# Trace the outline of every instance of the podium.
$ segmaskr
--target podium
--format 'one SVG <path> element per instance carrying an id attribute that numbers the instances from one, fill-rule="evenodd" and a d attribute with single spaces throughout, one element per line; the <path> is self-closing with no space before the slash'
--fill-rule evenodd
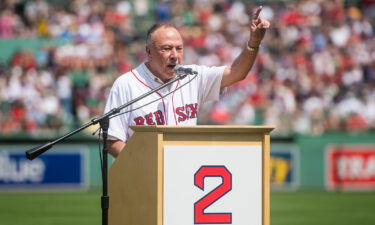
<path id="1" fill-rule="evenodd" d="M 190 127 L 180 126 L 133 126 L 134 134 L 109 170 L 109 225 L 176 225 L 209 224 L 258 225 L 270 225 L 270 192 L 269 177 L 270 133 L 274 127 L 258 126 L 194 126 Z"/>

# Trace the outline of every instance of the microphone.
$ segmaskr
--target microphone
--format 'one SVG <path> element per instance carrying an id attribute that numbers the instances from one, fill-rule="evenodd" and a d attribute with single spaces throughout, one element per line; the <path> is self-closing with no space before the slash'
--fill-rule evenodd
<path id="1" fill-rule="evenodd" d="M 174 70 L 174 72 L 178 75 L 191 75 L 196 74 L 194 75 L 198 74 L 198 73 L 190 68 L 184 67 L 180 65 L 176 65 L 173 70 Z"/>

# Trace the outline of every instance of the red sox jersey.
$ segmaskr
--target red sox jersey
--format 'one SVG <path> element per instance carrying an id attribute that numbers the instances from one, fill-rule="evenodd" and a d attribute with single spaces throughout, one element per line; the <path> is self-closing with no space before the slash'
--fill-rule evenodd
<path id="1" fill-rule="evenodd" d="M 196 78 L 193 79 L 194 75 L 189 75 L 184 78 L 133 104 L 122 110 L 122 112 L 128 112 L 121 115 L 114 117 L 110 120 L 110 126 L 108 132 L 110 139 L 118 139 L 125 142 L 130 138 L 133 132 L 128 126 L 141 125 L 197 125 L 197 116 L 200 105 L 208 101 L 215 101 L 219 99 L 221 82 L 225 66 L 219 67 L 211 67 L 195 65 L 189 65 L 183 67 L 191 68 L 198 73 Z M 158 78 L 153 75 L 144 63 L 131 71 L 124 74 L 117 78 L 112 87 L 105 108 L 105 113 L 116 107 L 118 107 L 161 85 L 160 81 L 157 81 Z"/>

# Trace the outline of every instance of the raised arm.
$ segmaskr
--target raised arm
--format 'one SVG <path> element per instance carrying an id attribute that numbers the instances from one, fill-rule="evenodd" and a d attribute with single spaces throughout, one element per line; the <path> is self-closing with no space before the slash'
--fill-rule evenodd
<path id="1" fill-rule="evenodd" d="M 270 22 L 266 20 L 259 17 L 259 15 L 262 9 L 262 6 L 259 6 L 255 12 L 252 17 L 249 29 L 250 31 L 250 38 L 247 43 L 247 44 L 241 53 L 233 62 L 231 66 L 227 66 L 224 72 L 221 84 L 221 88 L 227 87 L 239 81 L 244 79 L 247 75 L 252 67 L 254 63 L 258 52 L 259 46 L 265 35 L 266 30 L 270 27 Z"/>

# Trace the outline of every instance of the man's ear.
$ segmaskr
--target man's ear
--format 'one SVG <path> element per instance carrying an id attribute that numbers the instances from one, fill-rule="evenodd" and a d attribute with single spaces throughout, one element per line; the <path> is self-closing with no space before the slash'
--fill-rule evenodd
<path id="1" fill-rule="evenodd" d="M 150 47 L 146 45 L 146 50 L 147 56 L 150 56 L 151 52 L 150 48 L 148 48 Z"/>

